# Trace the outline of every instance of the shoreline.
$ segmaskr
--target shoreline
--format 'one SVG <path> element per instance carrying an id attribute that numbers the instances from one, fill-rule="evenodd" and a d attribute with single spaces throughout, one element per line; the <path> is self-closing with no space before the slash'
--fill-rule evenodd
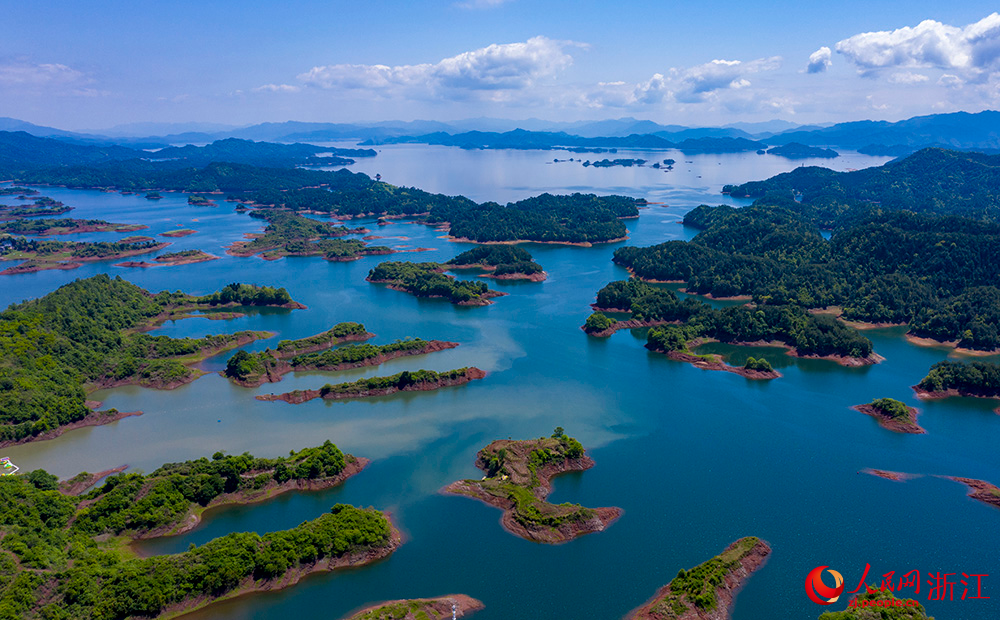
<path id="1" fill-rule="evenodd" d="M 103 479 L 114 474 L 120 473 L 128 469 L 129 465 L 124 465 L 85 476 L 81 473 L 74 477 L 59 483 L 59 491 L 64 494 L 73 496 L 77 496 L 96 484 Z"/>
<path id="2" fill-rule="evenodd" d="M 909 414 L 909 419 L 902 420 L 885 415 L 878 409 L 869 404 L 864 404 L 852 406 L 849 408 L 874 418 L 882 428 L 893 432 L 905 434 L 925 434 L 926 430 L 921 427 L 917 420 L 920 411 L 914 407 L 906 406 Z"/>
<path id="3" fill-rule="evenodd" d="M 109 261 L 155 252 L 165 248 L 172 244 L 168 242 L 161 242 L 149 247 L 121 252 L 106 256 L 96 257 L 85 257 L 69 256 L 63 261 L 48 261 L 36 258 L 22 258 L 10 259 L 0 258 L 0 261 L 24 261 L 19 264 L 0 271 L 0 275 L 16 275 L 54 269 L 67 270 L 81 267 L 86 262 Z M 35 263 L 26 267 L 24 265 L 31 262 Z"/>
<path id="4" fill-rule="evenodd" d="M 141 410 L 127 412 L 119 412 L 112 414 L 99 411 L 93 411 L 79 420 L 62 425 L 37 435 L 30 435 L 21 439 L 0 441 L 0 448 L 4 448 L 39 441 L 44 441 L 54 439 L 66 432 L 80 428 L 109 424 L 127 417 L 143 415 Z"/>
<path id="5" fill-rule="evenodd" d="M 929 391 L 919 387 L 919 385 L 914 385 L 910 387 L 914 392 L 917 398 L 924 400 L 937 400 L 955 397 L 961 397 L 1000 400 L 1000 394 L 989 394 L 982 392 L 963 390 L 953 388 L 943 391 Z M 1000 416 L 1000 405 L 993 411 Z"/>
<path id="6" fill-rule="evenodd" d="M 784 377 L 780 372 L 775 370 L 767 371 L 749 369 L 742 367 L 729 365 L 721 360 L 718 356 L 713 354 L 711 359 L 689 353 L 678 351 L 670 351 L 665 354 L 670 359 L 688 363 L 697 368 L 710 371 L 724 371 L 739 375 L 749 380 L 769 380 Z M 657 352 L 664 352 L 654 349 L 650 349 Z"/>
<path id="7" fill-rule="evenodd" d="M 454 243 L 467 243 L 479 245 L 515 245 L 525 243 L 530 243 L 560 245 L 591 248 L 596 244 L 601 244 L 614 243 L 628 240 L 631 237 L 627 234 L 621 237 L 605 240 L 589 242 L 553 241 L 541 241 L 526 239 L 522 239 L 499 241 L 477 241 L 464 237 L 454 237 L 450 235 L 446 235 L 439 237 Z M 437 224 L 427 224 L 436 228 Z"/>
<path id="8" fill-rule="evenodd" d="M 636 329 L 671 324 L 679 324 L 679 321 L 644 320 L 634 319 L 617 321 L 612 325 L 604 330 L 593 332 L 588 332 L 585 325 L 579 328 L 590 336 L 602 338 L 606 338 L 611 336 L 618 331 L 626 329 Z M 615 310 L 603 310 L 610 312 L 615 312 Z"/>
<path id="9" fill-rule="evenodd" d="M 907 333 L 904 337 L 910 343 L 918 346 L 929 347 L 941 347 L 953 349 L 954 354 L 963 356 L 982 357 L 1000 355 L 1000 349 L 995 349 L 987 351 L 958 347 L 958 341 L 941 341 L 931 338 L 918 336 Z"/>
<path id="10" fill-rule="evenodd" d="M 919 475 L 893 471 L 870 468 L 865 468 L 857 472 L 897 482 L 903 482 L 920 476 Z"/>
<path id="11" fill-rule="evenodd" d="M 428 620 L 446 620 L 452 617 L 452 606 L 454 605 L 456 616 L 461 618 L 486 608 L 481 601 L 463 594 L 450 594 L 438 597 L 417 599 L 401 599 L 386 601 L 370 605 L 344 616 L 343 620 L 375 620 L 382 615 L 370 616 L 366 618 L 366 614 L 379 611 L 383 608 L 395 606 L 410 606 L 415 604 L 421 607 L 420 612 L 424 614 L 434 614 L 434 616 L 428 616 Z M 399 620 L 415 620 L 415 617 L 408 614 L 405 618 L 392 617 Z"/>
<path id="12" fill-rule="evenodd" d="M 1000 508 L 1000 488 L 993 484 L 983 480 L 953 476 L 942 476 L 948 479 L 964 484 L 968 489 L 967 496 L 971 498 L 996 508 Z"/>

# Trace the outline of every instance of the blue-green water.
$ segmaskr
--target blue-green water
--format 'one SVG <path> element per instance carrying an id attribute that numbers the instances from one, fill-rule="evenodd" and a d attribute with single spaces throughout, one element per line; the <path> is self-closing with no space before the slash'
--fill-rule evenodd
<path id="1" fill-rule="evenodd" d="M 171 392 L 125 387 L 99 394 L 107 406 L 146 414 L 3 451 L 24 469 L 43 467 L 63 477 L 125 464 L 148 472 L 160 464 L 227 450 L 272 456 L 330 439 L 352 454 L 372 458 L 372 466 L 339 488 L 210 512 L 203 525 L 188 535 L 144 544 L 147 553 L 170 553 L 233 531 L 284 529 L 315 517 L 338 501 L 390 510 L 408 540 L 393 556 L 371 567 L 314 576 L 281 592 L 245 597 L 207 608 L 196 618 L 336 618 L 373 601 L 461 592 L 485 601 L 482 619 L 619 618 L 646 600 L 681 569 L 700 563 L 740 536 L 757 535 L 770 542 L 775 552 L 738 597 L 735 619 L 815 618 L 822 610 L 803 595 L 804 576 L 816 565 L 831 565 L 854 589 L 867 562 L 870 582 L 889 571 L 990 573 L 997 563 L 1000 512 L 966 497 L 963 486 L 932 474 L 1000 480 L 996 447 L 1000 426 L 992 401 L 960 399 L 920 403 L 909 390 L 948 349 L 911 346 L 898 328 L 868 332 L 885 363 L 865 368 L 844 368 L 827 361 L 792 359 L 779 350 L 713 346 L 736 361 L 763 353 L 785 376 L 772 382 L 752 382 L 733 374 L 703 371 L 644 350 L 644 330 L 621 332 L 609 339 L 590 339 L 579 329 L 600 286 L 628 275 L 609 261 L 616 244 L 587 248 L 528 245 L 550 276 L 545 283 L 492 282 L 491 286 L 510 294 L 487 308 L 459 308 L 440 300 L 422 300 L 363 281 L 380 256 L 343 264 L 314 259 L 264 260 L 224 256 L 222 248 L 262 225 L 221 202 L 218 208 L 189 207 L 181 194 L 151 204 L 141 197 L 47 188 L 44 193 L 78 208 L 70 216 L 149 224 L 153 234 L 184 226 L 200 231 L 165 250 L 198 248 L 224 257 L 210 263 L 139 270 L 92 262 L 79 269 L 3 277 L 0 301 L 7 303 L 45 294 L 71 279 L 108 271 L 152 290 L 175 289 L 204 294 L 235 280 L 284 285 L 308 310 L 255 312 L 230 322 L 192 319 L 166 324 L 158 333 L 180 336 L 249 329 L 273 330 L 283 339 L 312 335 L 341 320 L 363 321 L 381 343 L 408 336 L 460 341 L 457 349 L 334 375 L 338 381 L 417 368 L 446 369 L 473 364 L 489 372 L 487 378 L 461 387 L 354 402 L 264 403 L 253 394 L 317 387 L 333 379 L 331 373 L 302 373 L 256 389 L 239 388 L 213 373 Z M 627 222 L 633 245 L 692 237 L 677 221 L 700 202 L 742 204 L 718 193 L 723 183 L 766 177 L 796 165 L 774 157 L 635 154 L 650 160 L 674 157 L 679 162 L 669 174 L 647 168 L 585 169 L 574 163 L 545 164 L 559 153 L 477 151 L 411 146 L 389 148 L 357 167 L 391 182 L 483 199 L 510 200 L 544 191 L 622 192 L 664 203 Z M 440 495 L 436 491 L 455 479 L 480 475 L 473 465 L 475 451 L 494 439 L 544 436 L 560 425 L 587 445 L 597 467 L 557 479 L 552 500 L 624 508 L 624 516 L 609 529 L 557 547 L 528 543 L 501 530 L 498 510 L 467 499 Z M 896 435 L 848 407 L 885 395 L 919 406 L 926 435 Z M 374 233 L 408 237 L 387 244 L 436 249 L 392 258 L 445 261 L 469 246 L 449 243 L 430 227 L 397 222 Z M 918 598 L 939 618 L 997 618 L 1000 590 L 995 573 L 983 581 L 988 600 L 926 601 L 927 583 Z M 865 466 L 927 475 L 899 484 L 857 473 Z M 834 165 L 857 168 L 885 161 L 852 154 Z M 205 363 L 209 370 L 221 369 L 228 354 Z"/>

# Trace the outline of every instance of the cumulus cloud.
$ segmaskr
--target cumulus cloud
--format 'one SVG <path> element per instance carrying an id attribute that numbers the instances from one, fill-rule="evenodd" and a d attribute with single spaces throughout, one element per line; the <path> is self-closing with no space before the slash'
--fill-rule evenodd
<path id="1" fill-rule="evenodd" d="M 861 33 L 840 41 L 835 46 L 836 50 L 857 66 L 862 73 L 870 75 L 881 69 L 892 68 L 937 68 L 964 75 L 969 78 L 981 78 L 988 73 L 1000 69 L 1000 14 L 994 13 L 977 22 L 963 27 L 952 26 L 933 20 L 924 20 L 914 27 L 906 27 L 891 31 Z"/>
<path id="2" fill-rule="evenodd" d="M 806 69 L 807 73 L 813 74 L 823 72 L 832 64 L 831 59 L 832 53 L 829 47 L 823 46 L 809 56 L 809 60 Z"/>
<path id="3" fill-rule="evenodd" d="M 297 77 L 306 85 L 323 89 L 368 90 L 387 94 L 402 93 L 427 96 L 445 91 L 460 92 L 519 90 L 529 89 L 542 79 L 552 77 L 572 64 L 572 57 L 564 51 L 566 47 L 580 45 L 571 42 L 554 40 L 539 36 L 524 42 L 492 45 L 444 59 L 436 63 L 394 66 L 378 65 L 339 64 L 315 67 Z M 495 94 L 484 94 L 484 98 L 497 99 L 503 96 Z"/>
<path id="4" fill-rule="evenodd" d="M 673 68 L 665 73 L 656 73 L 649 79 L 639 83 L 613 82 L 603 82 L 590 89 L 583 97 L 585 104 L 590 107 L 625 107 L 656 104 L 666 102 L 697 103 L 718 99 L 721 94 L 745 90 L 753 85 L 747 77 L 757 73 L 777 69 L 782 61 L 778 56 L 745 62 L 737 60 L 716 60 L 685 69 Z M 743 99 L 753 99 L 753 95 L 744 95 Z"/>

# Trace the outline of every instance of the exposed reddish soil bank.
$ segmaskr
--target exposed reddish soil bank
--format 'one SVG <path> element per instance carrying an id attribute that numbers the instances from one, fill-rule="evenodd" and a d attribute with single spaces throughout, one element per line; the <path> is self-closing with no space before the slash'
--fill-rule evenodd
<path id="1" fill-rule="evenodd" d="M 478 275 L 477 277 L 484 278 L 490 278 L 500 280 L 526 280 L 534 282 L 539 282 L 547 280 L 547 273 L 543 271 L 531 274 L 521 273 L 516 272 L 512 273 L 497 275 L 492 274 L 497 268 L 497 266 L 478 263 L 480 264 L 444 265 L 443 271 L 452 271 L 472 269 L 479 270 L 485 272 Z"/>
<path id="2" fill-rule="evenodd" d="M 737 564 L 726 572 L 722 582 L 715 589 L 716 606 L 709 611 L 698 607 L 688 600 L 685 593 L 673 593 L 669 584 L 660 588 L 652 599 L 628 615 L 625 620 L 728 620 L 731 616 L 731 611 L 735 598 L 749 577 L 764 565 L 771 551 L 770 547 L 764 540 L 758 540 L 751 548 L 737 560 Z M 734 553 L 739 545 L 747 539 L 741 539 L 731 544 L 719 557 Z"/>
<path id="3" fill-rule="evenodd" d="M 948 478 L 966 485 L 969 489 L 968 496 L 972 498 L 995 507 L 1000 508 L 1000 488 L 988 482 L 981 480 L 968 478 L 949 476 L 945 476 Z"/>
<path id="4" fill-rule="evenodd" d="M 120 473 L 128 468 L 128 465 L 123 465 L 118 467 L 93 474 L 83 473 L 76 476 L 59 484 L 59 490 L 63 493 L 68 495 L 77 496 L 101 480 L 111 475 Z"/>
<path id="5" fill-rule="evenodd" d="M 755 370 L 729 365 L 723 362 L 716 356 L 711 356 L 712 359 L 679 351 L 671 351 L 666 353 L 668 358 L 678 361 L 687 362 L 698 368 L 706 370 L 722 371 L 729 372 L 740 375 L 748 379 L 759 380 L 767 380 L 783 377 L 781 373 L 775 370 L 767 371 Z"/>
<path id="6" fill-rule="evenodd" d="M 481 480 L 459 480 L 445 487 L 441 492 L 471 497 L 502 510 L 501 524 L 508 532 L 530 541 L 551 544 L 565 543 L 581 535 L 603 531 L 623 514 L 622 509 L 615 507 L 605 507 L 589 509 L 593 516 L 584 520 L 566 520 L 555 526 L 523 522 L 515 515 L 515 504 L 506 491 L 498 487 L 496 478 Z M 558 517 L 566 513 L 573 513 L 579 508 L 551 504 L 544 501 L 551 491 L 551 480 L 554 476 L 571 471 L 584 471 L 594 466 L 594 460 L 586 455 L 545 464 L 536 470 L 537 484 L 528 467 L 531 452 L 549 440 L 541 440 L 496 440 L 477 454 L 476 466 L 485 472 L 489 470 L 488 457 L 502 450 L 506 451 L 505 468 L 511 474 L 500 484 L 508 484 L 528 489 L 539 501 L 534 505 L 537 510 L 547 516 Z"/>
<path id="7" fill-rule="evenodd" d="M 600 331 L 588 332 L 585 325 L 580 328 L 590 335 L 596 337 L 609 337 L 620 330 L 650 327 L 669 324 L 679 324 L 679 321 L 646 320 L 633 319 L 616 321 L 609 328 Z M 601 309 L 602 312 L 628 312 L 614 309 Z"/>
<path id="8" fill-rule="evenodd" d="M 154 262 L 138 261 L 129 261 L 115 264 L 114 266 L 121 267 L 146 268 L 160 266 L 170 266 L 199 263 L 219 259 L 219 257 L 201 251 L 199 254 L 195 254 L 183 256 L 162 256 L 154 258 Z"/>
<path id="9" fill-rule="evenodd" d="M 454 605 L 455 617 L 461 618 L 485 608 L 484 604 L 478 600 L 462 594 L 453 594 L 440 597 L 425 599 L 405 599 L 385 602 L 367 607 L 346 617 L 345 620 L 377 620 L 384 617 L 396 620 L 451 620 Z M 393 613 L 402 611 L 406 610 L 405 616 Z"/>
<path id="10" fill-rule="evenodd" d="M 176 238 L 188 236 L 196 233 L 197 231 L 190 229 L 178 229 L 180 230 L 169 231 L 164 233 L 160 233 L 160 237 Z"/>
<path id="11" fill-rule="evenodd" d="M 279 359 L 288 359 L 300 355 L 321 351 L 346 342 L 362 342 L 374 338 L 376 334 L 369 332 L 362 334 L 350 334 L 339 337 L 332 334 L 332 330 L 328 330 L 329 337 L 325 339 L 297 348 L 288 348 L 272 351 L 272 354 Z"/>
<path id="12" fill-rule="evenodd" d="M 901 472 L 868 468 L 864 468 L 859 472 L 893 481 L 904 482 L 913 478 L 918 477 L 918 475 Z"/>
<path id="13" fill-rule="evenodd" d="M 922 434 L 927 432 L 916 422 L 919 411 L 913 407 L 906 407 L 909 413 L 908 417 L 903 419 L 884 414 L 881 410 L 869 404 L 852 406 L 851 409 L 868 415 L 874 418 L 878 421 L 879 425 L 888 430 L 899 433 Z"/>
<path id="14" fill-rule="evenodd" d="M 205 597 L 190 599 L 182 603 L 164 608 L 159 617 L 175 618 L 189 612 L 204 608 L 212 604 L 258 592 L 271 592 L 293 586 L 308 575 L 340 569 L 357 567 L 369 564 L 388 557 L 399 548 L 403 541 L 402 535 L 391 519 L 391 515 L 385 514 L 391 525 L 390 541 L 387 545 L 353 552 L 345 555 L 322 559 L 309 565 L 301 565 L 288 571 L 281 577 L 265 580 L 256 580 L 252 577 L 245 578 L 237 588 L 220 598 L 209 600 Z"/>
<path id="15" fill-rule="evenodd" d="M 255 396 L 256 400 L 267 401 L 282 401 L 292 404 L 300 404 L 320 397 L 330 400 L 364 398 L 389 395 L 402 391 L 430 391 L 445 387 L 461 385 L 486 376 L 486 372 L 474 367 L 470 367 L 463 376 L 452 379 L 440 379 L 434 382 L 426 382 L 413 384 L 402 389 L 395 387 L 368 390 L 359 386 L 358 391 L 344 392 L 333 392 L 323 395 L 320 390 L 298 390 L 277 395 L 273 394 Z"/>
<path id="16" fill-rule="evenodd" d="M 964 390 L 960 390 L 954 388 L 943 391 L 928 391 L 916 385 L 910 387 L 914 390 L 916 397 L 925 400 L 933 400 L 959 396 L 966 397 L 993 399 L 1000 399 L 1000 395 L 994 393 Z M 993 412 L 1000 414 L 1000 407 L 996 407 Z"/>
<path id="17" fill-rule="evenodd" d="M 96 224 L 87 224 L 80 223 L 67 227 L 53 227 L 39 231 L 23 234 L 42 236 L 65 235 L 72 234 L 96 232 L 115 232 L 119 233 L 132 232 L 149 228 L 148 226 L 139 224 L 118 224 L 114 223 Z"/>
<path id="18" fill-rule="evenodd" d="M 487 292 L 474 299 L 457 303 L 454 305 L 465 306 L 485 306 L 494 303 L 489 299 L 508 295 L 508 293 L 491 290 L 487 290 Z M 385 284 L 387 289 L 408 293 L 416 297 L 431 298 L 446 298 L 442 295 L 418 295 L 413 293 L 403 286 L 396 284 L 394 280 L 365 278 L 367 282 L 379 284 Z"/>
<path id="19" fill-rule="evenodd" d="M 170 245 L 170 242 L 163 242 L 149 247 L 121 252 L 110 255 L 98 257 L 83 257 L 71 256 L 63 261 L 55 261 L 41 260 L 34 258 L 25 259 L 21 264 L 0 271 L 0 275 L 14 275 L 52 269 L 58 269 L 65 270 L 78 268 L 85 262 L 112 260 L 158 251 Z"/>
<path id="20" fill-rule="evenodd" d="M 58 427 L 41 434 L 27 437 L 16 440 L 8 440 L 0 441 L 0 448 L 31 442 L 42 441 L 56 438 L 65 432 L 79 428 L 90 426 L 95 426 L 107 424 L 114 422 L 126 417 L 142 415 L 142 411 L 121 412 L 111 413 L 99 411 L 95 411 L 90 413 L 82 419 Z"/>
<path id="21" fill-rule="evenodd" d="M 266 383 L 278 383 L 284 375 L 294 371 L 339 371 L 354 368 L 370 366 L 377 366 L 387 361 L 401 357 L 427 354 L 457 347 L 460 343 L 432 340 L 420 349 L 400 350 L 389 352 L 359 361 L 332 365 L 314 364 L 305 364 L 294 366 L 286 360 L 291 357 L 283 352 L 280 356 L 272 352 L 278 361 L 274 367 L 267 367 L 265 374 L 243 380 L 233 377 L 229 378 L 234 382 L 245 387 L 258 387 Z M 220 371 L 220 375 L 225 376 L 225 371 Z M 341 343 L 348 339 L 340 339 Z"/>
<path id="22" fill-rule="evenodd" d="M 240 505 L 261 502 L 290 491 L 318 491 L 327 489 L 341 484 L 349 478 L 361 472 L 370 463 L 369 459 L 345 455 L 345 467 L 340 473 L 332 477 L 315 479 L 292 479 L 282 483 L 271 480 L 262 488 L 249 491 L 222 494 L 216 497 L 203 509 L 193 507 L 179 523 L 171 524 L 146 532 L 134 539 L 141 540 L 184 534 L 196 528 L 200 523 L 205 513 L 212 509 L 225 505 Z M 253 477 L 260 472 L 251 471 L 243 474 L 244 477 Z"/>

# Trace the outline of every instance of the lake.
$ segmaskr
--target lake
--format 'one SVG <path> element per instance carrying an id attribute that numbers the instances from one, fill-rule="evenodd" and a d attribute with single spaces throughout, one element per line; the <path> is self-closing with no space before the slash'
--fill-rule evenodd
<path id="1" fill-rule="evenodd" d="M 285 495 L 267 503 L 211 511 L 200 527 L 186 535 L 144 543 L 147 553 L 173 553 L 233 531 L 265 532 L 293 527 L 343 502 L 390 511 L 407 542 L 386 561 L 358 569 L 311 576 L 293 588 L 224 602 L 189 617 L 230 619 L 337 618 L 374 601 L 464 593 L 484 601 L 481 620 L 559 618 L 617 619 L 644 602 L 681 570 L 699 564 L 741 536 L 756 535 L 770 542 L 774 553 L 736 600 L 735 620 L 815 618 L 824 610 L 804 596 L 805 575 L 824 564 L 842 573 L 850 591 L 870 563 L 869 583 L 918 568 L 925 581 L 917 598 L 938 618 L 996 619 L 1000 594 L 995 575 L 983 579 L 984 600 L 927 601 L 927 573 L 991 573 L 1000 547 L 1000 512 L 966 497 L 966 487 L 936 475 L 966 476 L 1000 483 L 1000 421 L 993 401 L 958 399 L 921 403 L 910 390 L 950 350 L 909 345 L 898 327 L 867 332 L 885 363 L 849 369 L 828 361 L 792 359 L 779 349 L 712 346 L 735 361 L 763 356 L 785 375 L 771 382 L 753 382 L 731 373 L 703 371 L 644 349 L 645 330 L 622 331 L 607 340 L 588 337 L 580 330 L 599 287 L 629 274 L 609 260 L 617 247 L 691 238 L 697 233 L 679 223 L 685 212 L 700 204 L 749 204 L 721 194 L 721 185 L 765 178 L 800 165 L 826 165 L 842 170 L 881 164 L 888 159 L 848 153 L 838 159 L 800 162 L 750 154 L 702 155 L 621 150 L 613 157 L 676 158 L 675 169 L 582 167 L 579 160 L 609 157 L 556 151 L 474 151 L 418 145 L 378 146 L 379 156 L 350 166 L 394 184 L 503 203 L 543 192 L 623 193 L 657 202 L 627 222 L 629 241 L 586 248 L 526 244 L 550 277 L 543 283 L 491 281 L 489 286 L 510 294 L 485 307 L 457 307 L 438 299 L 419 299 L 363 280 L 383 256 L 339 264 L 309 257 L 274 261 L 226 256 L 222 248 L 263 226 L 223 201 L 216 207 L 189 207 L 183 194 L 167 194 L 159 203 L 135 196 L 44 187 L 41 192 L 77 208 L 67 216 L 149 225 L 151 235 L 182 227 L 199 231 L 164 250 L 202 249 L 223 258 L 208 263 L 141 270 L 114 267 L 112 261 L 0 279 L 3 305 L 46 294 L 68 281 L 106 271 L 153 291 L 169 289 L 204 295 L 234 281 L 283 286 L 308 310 L 261 309 L 229 322 L 194 318 L 168 323 L 153 333 L 181 337 L 259 328 L 280 334 L 246 347 L 252 351 L 317 333 L 341 321 L 363 321 L 379 344 L 410 336 L 461 342 L 459 348 L 340 373 L 298 373 L 255 389 L 240 388 L 214 373 L 171 392 L 128 387 L 96 394 L 106 407 L 146 412 L 106 426 L 75 430 L 53 440 L 3 450 L 24 472 L 42 467 L 62 477 L 127 464 L 140 471 L 222 450 L 272 457 L 330 439 L 346 452 L 372 459 L 370 467 L 335 490 Z M 558 425 L 581 441 L 597 463 L 590 471 L 557 477 L 550 501 L 624 508 L 624 516 L 607 530 L 556 547 L 526 542 L 503 531 L 499 511 L 476 501 L 437 493 L 448 482 L 482 475 L 474 466 L 475 453 L 493 439 L 547 436 Z M 357 401 L 259 402 L 252 396 L 422 368 L 444 370 L 470 365 L 485 369 L 489 376 L 464 386 Z M 380 244 L 433 251 L 392 256 L 393 260 L 444 261 L 472 246 L 450 242 L 431 227 L 398 221 L 381 228 L 368 221 Z M 889 396 L 919 407 L 926 435 L 895 435 L 848 407 Z M 857 473 L 869 467 L 924 475 L 903 484 Z M 65 237 L 83 240 L 113 239 L 127 235 L 97 233 Z M 224 369 L 227 353 L 204 363 L 207 370 Z M 832 609 L 845 609 L 846 595 Z"/>

